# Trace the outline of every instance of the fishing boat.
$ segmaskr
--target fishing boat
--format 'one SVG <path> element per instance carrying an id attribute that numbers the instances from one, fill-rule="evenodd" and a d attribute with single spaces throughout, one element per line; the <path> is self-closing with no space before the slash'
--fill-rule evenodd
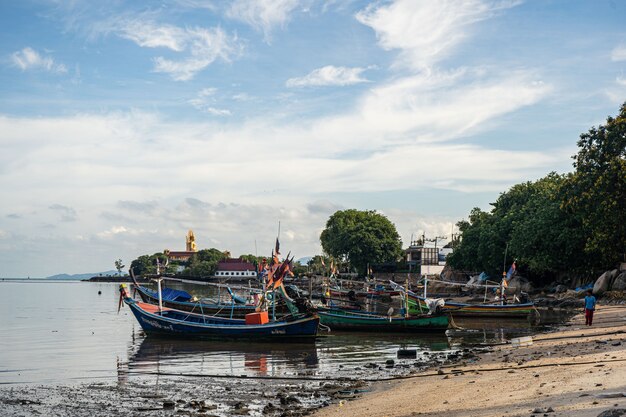
<path id="1" fill-rule="evenodd" d="M 500 304 L 488 303 L 476 304 L 448 301 L 446 301 L 442 308 L 444 311 L 448 312 L 454 316 L 473 317 L 525 318 L 536 312 L 533 302 L 514 304 Z M 413 297 L 409 294 L 409 311 L 416 312 L 420 310 L 420 305 L 425 300 L 418 296 Z"/>
<path id="2" fill-rule="evenodd" d="M 387 316 L 376 313 L 360 311 L 353 311 L 341 309 L 317 307 L 316 311 L 320 318 L 320 322 L 332 330 L 363 331 L 386 332 L 444 332 L 448 329 L 449 323 L 449 318 L 447 314 L 428 314 L 410 315 L 406 316 L 402 315 L 393 315 Z"/>
<path id="3" fill-rule="evenodd" d="M 519 303 L 509 303 L 505 304 L 501 302 L 477 303 L 469 303 L 450 301 L 445 301 L 440 307 L 442 311 L 450 313 L 454 317 L 487 317 L 491 318 L 495 317 L 500 318 L 526 318 L 532 314 L 536 314 L 536 310 L 533 302 Z M 427 310 L 428 298 L 407 290 L 406 294 L 407 302 L 410 313 L 418 313 Z M 399 284 L 392 282 L 393 288 L 403 288 Z M 425 280 L 425 287 L 429 281 Z"/>
<path id="4" fill-rule="evenodd" d="M 328 327 L 332 330 L 387 332 L 445 332 L 449 325 L 449 315 L 438 312 L 418 314 L 392 314 L 384 315 L 379 313 L 351 310 L 334 307 L 310 306 L 320 318 L 320 323 Z M 281 295 L 290 311 L 294 314 L 303 310 L 296 304 L 301 304 L 284 293 L 284 287 L 280 287 Z M 407 312 L 403 308 L 401 312 Z"/>
<path id="5" fill-rule="evenodd" d="M 232 303 L 214 302 L 208 303 L 201 300 L 194 301 L 191 296 L 187 297 L 176 296 L 173 298 L 170 296 L 178 294 L 172 292 L 170 288 L 164 288 L 162 295 L 162 305 L 166 307 L 178 310 L 209 315 L 218 315 L 233 318 L 243 318 L 247 314 L 255 312 L 255 305 L 247 304 Z M 143 302 L 155 305 L 158 304 L 158 292 L 136 284 L 135 289 Z M 177 292 L 188 293 L 176 290 Z"/>
<path id="6" fill-rule="evenodd" d="M 278 340 L 299 340 L 314 339 L 317 334 L 319 317 L 313 314 L 295 314 L 273 321 L 267 321 L 267 312 L 251 313 L 244 319 L 233 319 L 188 312 L 138 301 L 131 297 L 123 283 L 120 287 L 120 300 L 129 307 L 144 331 L 148 334 L 191 339 L 248 339 L 273 341 Z"/>
<path id="7" fill-rule="evenodd" d="M 164 287 L 161 291 L 161 302 L 163 306 L 178 310 L 209 315 L 214 315 L 231 318 L 244 318 L 246 314 L 255 312 L 256 304 L 247 304 L 245 300 L 234 293 L 229 286 L 219 284 L 200 282 L 168 277 L 158 278 L 178 282 L 218 286 L 219 291 L 224 287 L 232 302 L 223 302 L 220 293 L 217 301 L 196 300 L 187 292 Z M 158 305 L 159 301 L 158 291 L 153 290 L 139 284 L 134 275 L 131 273 L 134 285 L 134 289 L 143 302 Z M 278 303 L 274 311 L 281 314 L 287 311 L 283 303 Z"/>

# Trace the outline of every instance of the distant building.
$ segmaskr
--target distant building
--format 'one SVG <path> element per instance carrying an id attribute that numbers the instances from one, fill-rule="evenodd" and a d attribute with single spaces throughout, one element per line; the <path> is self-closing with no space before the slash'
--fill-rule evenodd
<path id="1" fill-rule="evenodd" d="M 170 251 L 169 249 L 165 249 L 163 253 L 167 256 L 170 261 L 187 262 L 191 257 L 191 256 L 197 252 L 197 247 L 195 241 L 195 236 L 192 230 L 189 230 L 186 236 L 186 251 Z"/>
<path id="2" fill-rule="evenodd" d="M 257 278 L 257 273 L 255 265 L 240 258 L 235 259 L 226 259 L 218 262 L 217 268 L 215 274 L 216 277 L 241 278 Z"/>
<path id="3" fill-rule="evenodd" d="M 411 268 L 412 270 L 425 275 L 438 275 L 442 272 L 445 265 L 445 259 L 448 254 L 452 252 L 452 249 L 446 248 L 429 247 L 423 244 L 421 240 L 412 241 L 410 246 L 405 251 L 407 263 Z"/>

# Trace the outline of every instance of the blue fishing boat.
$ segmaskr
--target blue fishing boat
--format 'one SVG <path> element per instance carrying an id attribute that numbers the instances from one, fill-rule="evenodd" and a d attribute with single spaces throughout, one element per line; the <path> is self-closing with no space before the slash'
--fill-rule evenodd
<path id="1" fill-rule="evenodd" d="M 144 331 L 148 334 L 182 338 L 201 339 L 244 339 L 267 340 L 291 340 L 314 339 L 317 334 L 319 317 L 313 314 L 296 314 L 283 317 L 279 320 L 266 322 L 258 321 L 254 324 L 248 319 L 232 319 L 188 312 L 137 301 L 128 294 L 126 287 L 122 285 L 120 289 L 120 296 L 123 302 L 128 305 Z M 253 312 L 250 316 L 256 316 Z"/>
<path id="2" fill-rule="evenodd" d="M 162 291 L 162 305 L 166 307 L 178 310 L 208 315 L 216 315 L 233 318 L 243 318 L 247 314 L 255 312 L 256 305 L 236 303 L 234 299 L 231 303 L 217 302 L 208 302 L 201 300 L 193 300 L 191 296 L 187 297 L 182 296 L 178 293 L 187 293 L 183 291 L 175 290 L 174 294 L 170 288 L 164 288 Z M 158 292 L 135 283 L 135 289 L 143 302 L 157 305 L 159 300 L 158 296 Z M 280 308 L 279 311 L 284 311 Z M 170 296 L 175 295 L 175 297 Z"/>

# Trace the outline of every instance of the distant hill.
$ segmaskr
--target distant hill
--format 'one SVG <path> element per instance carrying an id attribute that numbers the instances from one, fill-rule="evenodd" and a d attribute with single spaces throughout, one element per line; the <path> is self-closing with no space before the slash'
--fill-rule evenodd
<path id="1" fill-rule="evenodd" d="M 302 257 L 295 261 L 301 264 L 299 265 L 305 266 L 309 264 L 307 263 L 313 259 L 313 257 L 312 256 L 308 256 L 306 257 Z"/>
<path id="2" fill-rule="evenodd" d="M 46 279 L 51 280 L 77 280 L 88 279 L 92 277 L 97 276 L 117 275 L 117 270 L 109 270 L 109 271 L 93 273 L 73 274 L 72 275 L 68 274 L 59 274 L 51 276 L 46 277 Z"/>

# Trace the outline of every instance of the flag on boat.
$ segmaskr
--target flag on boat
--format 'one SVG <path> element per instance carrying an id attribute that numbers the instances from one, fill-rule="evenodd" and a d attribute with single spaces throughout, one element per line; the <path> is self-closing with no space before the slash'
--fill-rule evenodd
<path id="1" fill-rule="evenodd" d="M 279 252 L 280 246 L 280 245 L 278 237 L 276 238 L 275 247 L 275 251 L 276 255 L 280 255 L 280 250 Z"/>
<path id="2" fill-rule="evenodd" d="M 507 280 L 510 279 L 515 272 L 516 270 L 516 261 L 514 261 L 511 266 L 506 275 L 506 278 Z"/>

